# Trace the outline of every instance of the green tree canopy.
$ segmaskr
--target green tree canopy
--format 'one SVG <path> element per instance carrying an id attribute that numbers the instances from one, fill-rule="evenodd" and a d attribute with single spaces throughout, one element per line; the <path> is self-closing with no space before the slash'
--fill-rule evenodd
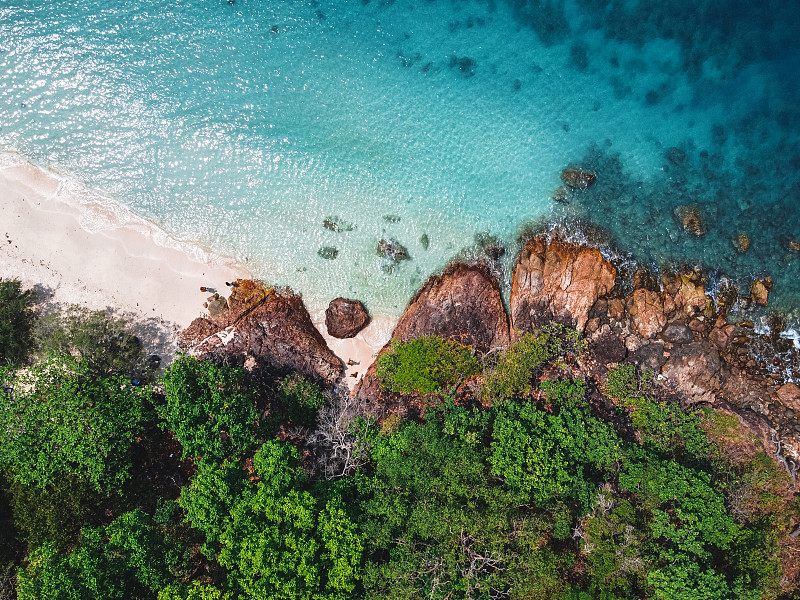
<path id="1" fill-rule="evenodd" d="M 34 301 L 34 294 L 32 290 L 22 290 L 20 282 L 15 280 L 6 280 L 0 279 L 0 364 L 23 364 L 27 357 L 33 345 L 33 330 L 35 322 L 35 316 L 31 308 Z"/>
<path id="2" fill-rule="evenodd" d="M 158 408 L 158 412 L 165 422 L 162 427 L 171 431 L 182 446 L 184 458 L 192 458 L 218 463 L 230 457 L 237 457 L 257 446 L 260 431 L 258 415 L 255 408 L 255 397 L 242 368 L 215 365 L 212 361 L 199 360 L 193 357 L 183 356 L 173 363 L 167 370 L 161 380 L 165 391 L 166 403 Z"/>
<path id="3" fill-rule="evenodd" d="M 149 388 L 133 386 L 122 377 L 101 377 L 92 375 L 87 364 L 70 356 L 54 356 L 46 361 L 21 372 L 0 371 L 0 379 L 6 391 L 0 399 L 0 463 L 10 468 L 18 480 L 26 484 L 48 485 L 67 475 L 74 475 L 88 481 L 98 490 L 105 492 L 118 488 L 131 474 L 131 448 L 140 434 L 148 412 L 145 406 Z"/>

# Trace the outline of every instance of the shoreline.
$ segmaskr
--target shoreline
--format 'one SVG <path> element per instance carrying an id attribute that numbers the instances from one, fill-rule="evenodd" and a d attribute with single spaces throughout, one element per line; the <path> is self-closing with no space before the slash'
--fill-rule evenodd
<path id="1" fill-rule="evenodd" d="M 203 302 L 208 294 L 200 291 L 201 285 L 226 295 L 226 281 L 251 277 L 251 272 L 233 259 L 217 255 L 200 247 L 176 240 L 156 224 L 105 198 L 79 197 L 56 173 L 37 166 L 20 155 L 5 152 L 0 158 L 0 278 L 20 280 L 24 288 L 35 288 L 40 312 L 48 312 L 61 304 L 75 304 L 94 310 L 107 310 L 125 319 L 140 338 L 146 350 L 172 359 L 177 351 L 176 334 L 205 313 Z M 362 364 L 348 367 L 346 381 L 356 383 L 349 375 L 357 371 L 361 374 L 391 333 L 396 319 L 376 315 L 366 329 L 350 340 L 338 340 L 327 335 L 324 325 L 324 307 L 307 307 L 314 323 L 335 353 L 346 363 L 349 358 Z"/>

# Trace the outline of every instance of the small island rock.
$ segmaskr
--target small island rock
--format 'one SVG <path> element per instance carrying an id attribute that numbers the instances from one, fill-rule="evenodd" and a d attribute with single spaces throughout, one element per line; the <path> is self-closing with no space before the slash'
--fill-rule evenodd
<path id="1" fill-rule="evenodd" d="M 357 300 L 347 299 L 339 297 L 331 301 L 325 313 L 325 320 L 328 334 L 334 337 L 342 339 L 351 338 L 358 334 L 369 322 L 370 318 L 365 308 L 361 302 Z"/>

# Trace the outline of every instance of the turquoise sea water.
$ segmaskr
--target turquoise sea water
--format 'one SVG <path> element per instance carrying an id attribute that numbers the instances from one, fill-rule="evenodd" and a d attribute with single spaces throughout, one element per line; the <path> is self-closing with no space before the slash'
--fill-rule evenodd
<path id="1" fill-rule="evenodd" d="M 17 152 L 61 173 L 155 221 L 179 239 L 195 242 L 243 261 L 255 275 L 275 284 L 288 284 L 318 306 L 339 295 L 361 298 L 375 313 L 397 314 L 426 277 L 462 251 L 473 252 L 476 234 L 491 233 L 508 246 L 511 261 L 517 232 L 527 221 L 585 217 L 611 230 L 618 245 L 655 266 L 680 260 L 712 266 L 744 285 L 766 273 L 775 279 L 772 306 L 792 311 L 800 304 L 800 257 L 788 244 L 800 238 L 800 25 L 794 2 L 633 0 L 605 3 L 594 0 L 217 0 L 115 1 L 2 0 L 0 14 L 0 149 Z M 558 205 L 550 197 L 568 163 L 596 170 L 598 185 Z M 683 203 L 701 205 L 709 232 L 694 239 L 678 228 L 672 210 Z M 412 258 L 393 267 L 375 253 L 381 236 L 403 243 Z M 751 249 L 740 255 L 731 242 L 738 232 L 750 235 Z M 328 216 L 354 226 L 337 232 L 322 226 Z M 320 257 L 320 248 L 336 248 L 336 258 Z"/>

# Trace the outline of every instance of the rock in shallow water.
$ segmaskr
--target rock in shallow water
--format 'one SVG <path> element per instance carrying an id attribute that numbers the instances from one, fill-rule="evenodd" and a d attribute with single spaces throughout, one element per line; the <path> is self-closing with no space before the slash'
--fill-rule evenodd
<path id="1" fill-rule="evenodd" d="M 706 227 L 701 208 L 699 205 L 688 205 L 684 206 L 679 206 L 674 210 L 674 214 L 679 223 L 684 230 L 691 234 L 699 237 L 706 233 Z"/>
<path id="2" fill-rule="evenodd" d="M 396 262 L 409 259 L 410 257 L 406 248 L 398 242 L 392 239 L 386 239 L 384 238 L 379 241 L 377 248 L 377 255 L 388 258 Z"/>
<path id="3" fill-rule="evenodd" d="M 561 180 L 568 186 L 573 189 L 586 189 L 596 181 L 596 175 L 592 172 L 583 170 L 579 168 L 567 168 L 562 171 L 561 176 Z"/>

